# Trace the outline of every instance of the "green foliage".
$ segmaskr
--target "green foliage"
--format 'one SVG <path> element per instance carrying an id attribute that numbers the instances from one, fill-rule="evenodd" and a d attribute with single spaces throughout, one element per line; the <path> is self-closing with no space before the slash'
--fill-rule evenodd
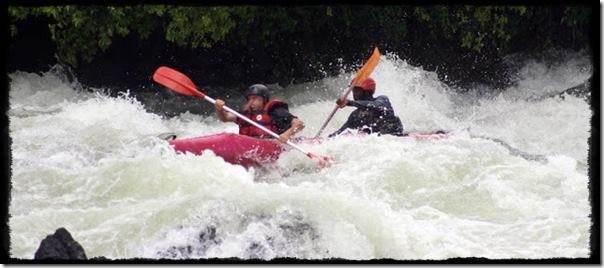
<path id="1" fill-rule="evenodd" d="M 158 5 L 140 5 L 122 7 L 106 6 L 65 6 L 43 7 L 9 7 L 9 14 L 11 18 L 11 27 L 13 35 L 17 33 L 16 22 L 32 17 L 44 17 L 50 20 L 48 26 L 52 37 L 57 45 L 59 58 L 68 64 L 77 65 L 79 60 L 91 61 L 94 56 L 110 47 L 115 38 L 126 36 L 135 32 L 141 40 L 145 40 L 156 30 L 165 31 L 165 39 L 181 46 L 195 48 L 200 46 L 208 47 L 223 39 L 236 25 L 241 16 L 250 7 L 197 7 L 193 8 Z"/>
<path id="2" fill-rule="evenodd" d="M 592 14 L 592 10 L 584 7 L 567 7 L 564 11 L 564 15 L 561 20 L 562 24 L 570 28 L 570 35 L 573 40 L 581 40 L 587 38 L 587 37 L 584 31 L 581 31 L 582 28 L 589 24 L 589 19 Z"/>
<path id="3" fill-rule="evenodd" d="M 74 66 L 81 60 L 89 61 L 100 52 L 106 50 L 118 38 L 134 34 L 144 41 L 154 33 L 163 34 L 166 40 L 187 48 L 209 47 L 232 39 L 245 45 L 248 40 L 258 40 L 262 46 L 268 47 L 277 42 L 287 42 L 288 38 L 303 36 L 306 43 L 323 42 L 327 39 L 340 39 L 346 42 L 365 41 L 379 38 L 387 42 L 401 42 L 406 38 L 421 40 L 445 41 L 459 47 L 480 52 L 486 49 L 504 52 L 520 38 L 540 29 L 537 34 L 543 39 L 543 46 L 549 46 L 563 42 L 579 44 L 587 38 L 586 30 L 592 10 L 582 6 L 552 7 L 443 5 L 414 7 L 404 6 L 304 6 L 298 7 L 276 6 L 209 6 L 193 7 L 158 5 L 112 6 L 61 6 L 31 7 L 9 6 L 11 36 L 18 34 L 18 22 L 30 19 L 45 19 L 48 23 L 49 30 L 56 45 L 59 59 Z M 421 31 L 421 36 L 409 36 L 410 31 Z M 561 32 L 571 33 L 564 36 Z"/>
<path id="4" fill-rule="evenodd" d="M 235 9 L 228 7 L 200 7 L 196 8 L 180 7 L 169 8 L 167 13 L 170 19 L 166 27 L 166 40 L 174 42 L 182 46 L 187 46 L 192 48 L 196 48 L 200 46 L 205 47 L 210 47 L 215 43 L 224 39 L 227 34 L 236 26 L 236 22 L 233 16 Z"/>
<path id="5" fill-rule="evenodd" d="M 505 48 L 517 28 L 511 27 L 509 23 L 511 17 L 518 18 L 526 13 L 526 7 L 505 6 L 437 6 L 433 7 L 417 7 L 414 11 L 421 22 L 430 22 L 428 27 L 430 30 L 429 34 L 434 38 L 443 38 L 450 39 L 457 42 L 461 47 L 470 49 L 479 52 L 487 45 L 500 49 Z"/>
<path id="6" fill-rule="evenodd" d="M 560 42 L 558 36 L 562 32 L 568 31 L 572 33 L 570 43 L 585 42 L 585 35 L 591 13 L 591 8 L 578 6 L 558 7 L 536 6 L 532 7 L 520 6 L 464 6 L 450 6 L 420 7 L 415 8 L 414 13 L 421 22 L 428 23 L 429 35 L 435 39 L 443 37 L 455 42 L 461 47 L 480 52 L 486 47 L 504 52 L 514 43 L 523 40 L 512 40 L 515 38 L 528 38 L 533 31 L 543 39 L 544 46 L 532 48 L 536 50 L 554 45 L 554 42 Z M 559 12 L 561 8 L 565 12 Z"/>

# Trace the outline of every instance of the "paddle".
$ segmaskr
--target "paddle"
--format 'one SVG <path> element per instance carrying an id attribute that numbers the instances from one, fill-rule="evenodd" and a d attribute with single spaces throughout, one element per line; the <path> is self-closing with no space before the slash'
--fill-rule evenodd
<path id="1" fill-rule="evenodd" d="M 380 53 L 377 47 L 375 47 L 373 53 L 367 61 L 357 73 L 353 79 L 352 82 L 344 93 L 340 98 L 342 101 L 345 100 L 354 87 L 361 85 L 364 80 L 370 75 L 377 65 L 379 61 Z M 331 112 L 327 119 L 321 127 L 318 132 L 315 136 L 315 138 L 319 137 L 329 122 L 335 114 L 338 109 L 338 105 L 337 104 Z"/>
<path id="2" fill-rule="evenodd" d="M 205 99 L 213 104 L 216 102 L 213 98 L 209 97 L 198 90 L 194 83 L 185 75 L 168 67 L 162 66 L 157 69 L 153 75 L 153 80 L 178 93 L 189 96 L 193 96 Z M 328 167 L 331 163 L 331 159 L 325 156 L 320 156 L 305 150 L 288 140 L 286 143 L 296 149 L 300 151 L 312 159 L 318 161 L 320 167 Z M 226 106 L 222 106 L 225 110 L 235 115 L 239 118 L 261 129 L 272 136 L 278 139 L 279 135 L 230 108 Z"/>

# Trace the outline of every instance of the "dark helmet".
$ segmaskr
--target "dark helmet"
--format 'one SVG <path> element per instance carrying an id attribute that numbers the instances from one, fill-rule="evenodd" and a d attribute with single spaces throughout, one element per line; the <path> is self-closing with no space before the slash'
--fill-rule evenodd
<path id="1" fill-rule="evenodd" d="M 254 84 L 248 88 L 245 94 L 246 99 L 248 99 L 250 95 L 256 95 L 260 96 L 264 98 L 265 102 L 269 100 L 270 98 L 270 92 L 268 88 L 265 85 L 261 84 Z"/>

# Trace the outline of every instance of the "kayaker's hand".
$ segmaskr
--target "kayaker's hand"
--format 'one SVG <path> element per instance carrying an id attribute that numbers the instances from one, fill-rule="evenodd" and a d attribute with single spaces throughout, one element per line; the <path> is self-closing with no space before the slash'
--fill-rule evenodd
<path id="1" fill-rule="evenodd" d="M 278 140 L 282 143 L 287 143 L 288 139 L 289 141 L 290 135 L 288 133 L 284 133 L 280 135 L 279 136 Z"/>
<path id="2" fill-rule="evenodd" d="M 340 98 L 336 101 L 336 105 L 337 104 L 339 108 L 345 108 L 343 107 L 347 106 L 348 101 L 349 100 Z"/>
<path id="3" fill-rule="evenodd" d="M 292 127 L 293 133 L 291 134 L 295 134 L 303 130 L 305 127 L 304 122 L 297 118 L 294 118 L 292 121 Z"/>
<path id="4" fill-rule="evenodd" d="M 214 105 L 216 110 L 219 111 L 223 111 L 223 106 L 224 108 L 225 102 L 223 100 L 217 99 L 216 98 Z"/>
<path id="5" fill-rule="evenodd" d="M 295 117 L 292 120 L 290 128 L 281 134 L 279 136 L 279 141 L 283 143 L 285 143 L 293 136 L 304 129 L 305 126 L 303 122 L 299 119 Z"/>

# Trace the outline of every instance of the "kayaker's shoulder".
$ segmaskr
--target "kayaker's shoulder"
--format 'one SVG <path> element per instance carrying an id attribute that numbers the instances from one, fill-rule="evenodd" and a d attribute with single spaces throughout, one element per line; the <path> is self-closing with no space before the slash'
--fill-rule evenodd
<path id="1" fill-rule="evenodd" d="M 375 98 L 375 101 L 384 105 L 388 105 L 387 106 L 391 105 L 390 99 L 386 96 L 384 95 L 380 95 Z"/>
<path id="2" fill-rule="evenodd" d="M 390 100 L 388 99 L 390 98 L 384 95 L 380 95 L 378 96 L 374 99 L 381 101 L 385 101 L 389 102 Z"/>

